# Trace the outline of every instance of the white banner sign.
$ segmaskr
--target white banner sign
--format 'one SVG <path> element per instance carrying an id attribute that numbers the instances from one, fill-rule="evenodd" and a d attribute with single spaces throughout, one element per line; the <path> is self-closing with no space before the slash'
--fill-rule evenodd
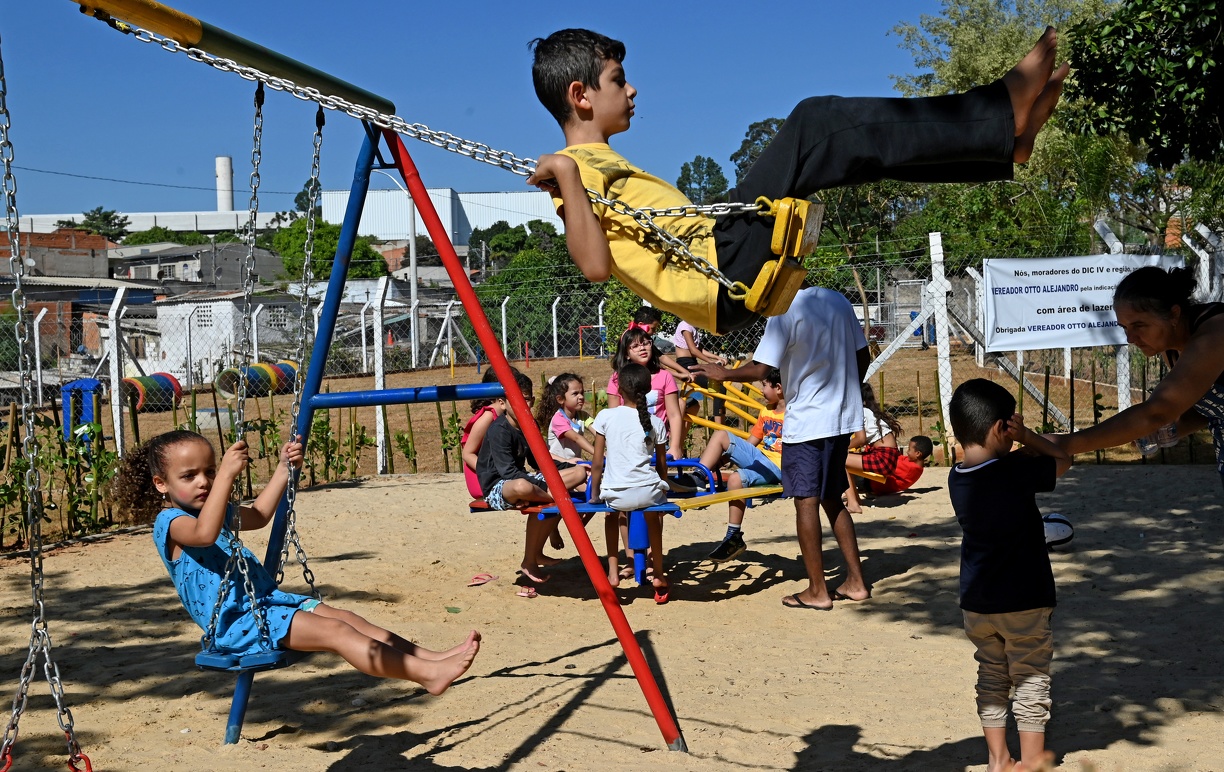
<path id="1" fill-rule="evenodd" d="M 987 352 L 997 352 L 1072 347 L 1085 347 L 1125 344 L 1125 333 L 1117 324 L 1112 305 L 1113 292 L 1121 278 L 1141 267 L 1156 264 L 1166 268 L 1182 265 L 1182 258 L 1156 255 L 1121 255 L 1109 254 L 1063 258 L 988 259 L 984 261 L 985 335 Z"/>

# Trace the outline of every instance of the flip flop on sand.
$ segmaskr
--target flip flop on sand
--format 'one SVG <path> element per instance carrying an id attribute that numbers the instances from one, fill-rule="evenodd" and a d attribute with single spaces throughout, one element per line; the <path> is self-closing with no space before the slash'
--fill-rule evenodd
<path id="1" fill-rule="evenodd" d="M 538 597 L 538 593 L 534 586 L 525 586 L 520 588 L 516 594 L 519 597 L 527 598 L 529 599 Z"/>
<path id="2" fill-rule="evenodd" d="M 500 578 L 498 576 L 487 573 L 480 573 L 472 577 L 472 578 L 467 585 L 469 587 L 474 587 L 482 585 Z"/>
<path id="3" fill-rule="evenodd" d="M 832 611 L 832 606 L 826 608 L 805 603 L 796 595 L 783 596 L 782 604 L 785 608 L 796 609 L 802 609 L 822 611 Z M 787 603 L 788 598 L 794 603 Z"/>

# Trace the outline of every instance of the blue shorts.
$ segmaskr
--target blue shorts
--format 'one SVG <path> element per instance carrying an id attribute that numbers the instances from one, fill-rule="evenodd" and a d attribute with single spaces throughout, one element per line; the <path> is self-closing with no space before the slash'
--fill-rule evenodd
<path id="1" fill-rule="evenodd" d="M 731 462 L 738 467 L 743 487 L 750 487 L 762 485 L 775 485 L 781 481 L 782 474 L 779 468 L 756 446 L 739 436 L 729 433 L 729 447 L 728 454 Z"/>
<path id="2" fill-rule="evenodd" d="M 512 510 L 517 508 L 513 505 L 509 504 L 502 496 L 502 488 L 506 480 L 499 480 L 493 487 L 485 497 L 485 501 L 492 510 Z M 520 479 L 525 479 L 538 487 L 547 490 L 547 484 L 542 474 L 536 473 Z"/>
<path id="3" fill-rule="evenodd" d="M 833 437 L 823 438 L 797 443 L 784 443 L 781 479 L 785 496 L 801 498 L 811 497 L 823 500 L 838 499 L 849 486 L 845 465 L 848 454 L 850 434 Z"/>

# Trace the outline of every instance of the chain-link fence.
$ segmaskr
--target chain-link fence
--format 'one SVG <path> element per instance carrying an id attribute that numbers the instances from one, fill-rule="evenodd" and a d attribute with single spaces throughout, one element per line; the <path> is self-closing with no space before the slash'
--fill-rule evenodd
<path id="1" fill-rule="evenodd" d="M 926 434 L 941 442 L 948 429 L 943 409 L 955 385 L 975 376 L 996 379 L 1015 393 L 1028 425 L 1053 431 L 1082 428 L 1144 398 L 1164 374 L 1163 364 L 1127 347 L 1078 348 L 989 354 L 983 352 L 980 274 L 982 256 L 955 255 L 956 272 L 946 272 L 937 244 L 934 253 L 859 254 L 851 267 L 814 269 L 808 279 L 843 292 L 857 309 L 877 358 L 869 379 L 879 400 L 909 434 Z M 40 286 L 27 293 L 37 371 L 34 379 L 45 425 L 69 423 L 68 438 L 76 425 L 100 424 L 103 443 L 118 451 L 175 426 L 196 428 L 220 448 L 227 440 L 240 356 L 242 293 L 195 293 L 158 300 L 134 288 L 110 297 Z M 479 381 L 487 360 L 464 310 L 447 287 L 426 288 L 413 304 L 409 289 L 385 279 L 385 287 L 342 304 L 325 370 L 324 391 L 370 389 L 380 380 L 391 388 Z M 542 282 L 532 286 L 541 291 L 483 298 L 482 306 L 510 360 L 534 377 L 573 371 L 583 377 L 593 405 L 604 399 L 615 343 L 622 331 L 609 329 L 604 318 L 606 301 L 601 286 L 563 282 L 550 294 Z M 458 435 L 469 413 L 465 405 L 322 411 L 312 431 L 307 483 L 383 471 L 457 471 L 460 467 Z M 252 299 L 251 401 L 245 412 L 259 459 L 253 466 L 253 486 L 272 472 L 277 445 L 288 437 L 292 386 L 297 367 L 310 363 L 293 361 L 301 307 L 292 286 L 288 293 L 264 292 Z M 12 321 L 0 328 L 0 412 L 8 442 L 4 449 L 6 469 L 21 438 L 12 413 L 21 391 Z M 765 326 L 763 321 L 725 337 L 705 336 L 703 345 L 734 360 L 750 358 Z M 1156 461 L 1208 461 L 1205 435 L 1161 454 Z M 316 330 L 323 285 L 313 287 L 306 328 Z M 1096 455 L 1103 460 L 1132 460 L 1136 452 L 1124 447 Z"/>

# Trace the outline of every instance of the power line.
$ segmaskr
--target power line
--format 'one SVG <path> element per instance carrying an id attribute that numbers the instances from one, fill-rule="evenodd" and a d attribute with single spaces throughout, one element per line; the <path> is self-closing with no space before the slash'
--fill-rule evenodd
<path id="1" fill-rule="evenodd" d="M 215 192 L 215 187 L 192 186 L 120 179 L 78 174 L 13 165 L 12 168 L 24 171 L 51 175 L 124 184 L 167 188 Z M 261 194 L 284 195 L 296 195 L 298 194 L 282 191 L 268 191 L 260 189 Z"/>

